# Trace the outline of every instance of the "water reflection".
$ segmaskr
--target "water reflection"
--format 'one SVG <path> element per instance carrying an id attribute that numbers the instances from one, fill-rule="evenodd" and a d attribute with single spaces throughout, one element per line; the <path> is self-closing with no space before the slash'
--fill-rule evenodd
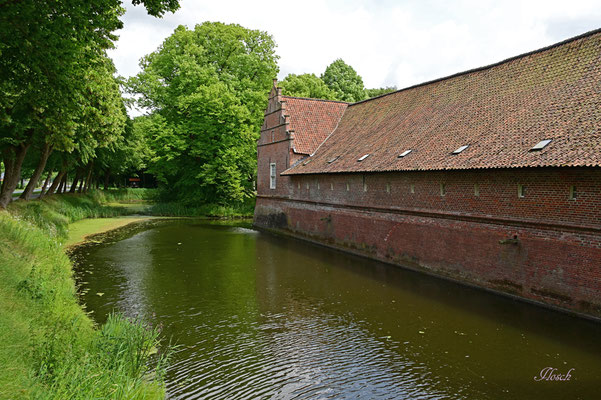
<path id="1" fill-rule="evenodd" d="M 83 299 L 101 323 L 114 307 L 131 315 L 142 314 L 164 324 L 165 330 L 180 346 L 168 373 L 168 391 L 171 398 L 251 399 L 264 398 L 288 399 L 343 398 L 420 399 L 593 398 L 601 366 L 601 346 L 597 340 L 601 329 L 599 325 L 394 267 L 291 239 L 256 232 L 247 225 L 172 221 L 115 243 L 83 249 L 79 253 L 81 278 L 90 290 Z M 574 368 L 570 382 L 535 382 L 533 377 L 549 365 L 562 371 Z"/>

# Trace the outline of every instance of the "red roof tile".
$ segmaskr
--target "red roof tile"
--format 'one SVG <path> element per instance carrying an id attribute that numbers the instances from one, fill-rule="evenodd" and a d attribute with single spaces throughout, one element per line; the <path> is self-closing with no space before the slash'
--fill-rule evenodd
<path id="1" fill-rule="evenodd" d="M 468 169 L 559 166 L 601 166 L 601 31 L 595 31 L 561 43 L 489 66 L 412 87 L 365 101 L 349 105 L 337 127 L 311 158 L 311 162 L 297 164 L 282 174 L 420 170 Z M 553 139 L 542 151 L 528 151 L 542 139 Z M 450 153 L 464 145 L 470 145 L 466 150 L 454 156 Z M 399 154 L 409 149 L 413 151 L 405 157 L 398 158 Z M 371 154 L 363 162 L 356 161 L 364 154 Z M 334 163 L 326 162 L 340 155 Z"/>
<path id="2" fill-rule="evenodd" d="M 290 121 L 289 130 L 294 130 L 294 139 L 293 144 L 295 152 L 308 155 L 313 153 L 318 147 L 336 127 L 344 111 L 349 103 L 334 101 L 302 98 L 283 96 L 281 98 L 285 112 L 289 117 Z"/>

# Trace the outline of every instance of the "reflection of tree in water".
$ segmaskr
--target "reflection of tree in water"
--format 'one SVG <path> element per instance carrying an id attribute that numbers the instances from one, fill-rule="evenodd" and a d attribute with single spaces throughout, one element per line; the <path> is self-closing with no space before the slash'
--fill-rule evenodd
<path id="1" fill-rule="evenodd" d="M 595 341 L 601 327 L 430 277 L 295 240 L 258 233 L 241 226 L 185 221 L 172 221 L 122 241 L 90 249 L 85 261 L 94 264 L 94 274 L 87 277 L 93 292 L 102 282 L 104 297 L 90 296 L 89 308 L 104 310 L 115 303 L 129 314 L 152 315 L 165 326 L 164 335 L 179 345 L 168 374 L 168 391 L 172 397 L 237 398 L 351 397 L 386 398 L 503 398 L 508 387 L 529 394 L 534 365 L 565 362 L 585 379 L 587 371 L 597 371 L 601 366 L 599 346 Z M 565 395 L 561 388 L 549 392 L 539 387 L 550 400 Z"/>

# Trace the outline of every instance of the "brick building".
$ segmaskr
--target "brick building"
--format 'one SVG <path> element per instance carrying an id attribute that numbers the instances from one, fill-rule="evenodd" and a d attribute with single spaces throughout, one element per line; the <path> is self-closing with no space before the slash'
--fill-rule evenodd
<path id="1" fill-rule="evenodd" d="M 255 225 L 392 263 L 589 316 L 601 317 L 601 31 L 594 31 L 558 44 L 491 65 L 418 85 L 354 104 L 283 96 L 274 83 L 258 145 L 258 177 Z"/>

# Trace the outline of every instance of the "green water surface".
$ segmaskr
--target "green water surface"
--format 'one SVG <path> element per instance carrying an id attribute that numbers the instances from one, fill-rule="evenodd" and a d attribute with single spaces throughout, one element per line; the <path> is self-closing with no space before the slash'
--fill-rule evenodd
<path id="1" fill-rule="evenodd" d="M 82 300 L 98 322 L 103 322 L 110 311 L 119 310 L 131 316 L 141 315 L 164 326 L 163 334 L 179 345 L 167 373 L 167 391 L 170 399 L 594 399 L 601 395 L 601 325 L 410 271 L 292 239 L 257 232 L 247 223 L 222 223 L 190 220 L 162 221 L 121 240 L 81 248 L 74 254 Z M 572 372 L 569 381 L 534 380 L 546 366 L 556 368 L 558 373 Z"/>

